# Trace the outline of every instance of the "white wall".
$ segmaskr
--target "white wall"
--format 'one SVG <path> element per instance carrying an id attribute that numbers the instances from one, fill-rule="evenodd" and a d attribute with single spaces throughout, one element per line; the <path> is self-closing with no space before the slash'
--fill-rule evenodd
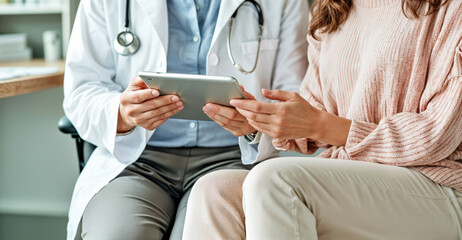
<path id="1" fill-rule="evenodd" d="M 62 219 L 66 217 L 73 187 L 78 175 L 77 156 L 73 139 L 57 130 L 57 121 L 63 115 L 62 104 L 63 96 L 62 87 L 42 91 L 8 98 L 0 99 L 0 218 L 3 219 L 7 216 L 35 216 L 38 222 L 41 217 L 58 217 Z M 18 229 L 18 231 L 28 231 L 28 229 Z M 0 240 L 5 237 L 0 232 Z M 0 224 L 5 225 L 5 219 Z"/>

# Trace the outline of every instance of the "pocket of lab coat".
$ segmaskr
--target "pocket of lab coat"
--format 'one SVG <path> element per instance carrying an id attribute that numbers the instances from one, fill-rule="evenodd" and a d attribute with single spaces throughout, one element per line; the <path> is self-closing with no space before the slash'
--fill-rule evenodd
<path id="1" fill-rule="evenodd" d="M 262 39 L 261 41 L 260 50 L 260 54 L 261 52 L 272 51 L 276 51 L 278 48 L 279 39 Z M 245 55 L 256 54 L 258 47 L 258 41 L 247 41 L 249 42 L 245 42 L 241 43 L 241 51 L 243 55 Z"/>
<path id="2" fill-rule="evenodd" d="M 257 76 L 263 81 L 267 81 L 272 78 L 273 70 L 276 60 L 278 49 L 279 39 L 261 39 L 260 51 L 257 66 L 255 71 Z M 241 52 L 242 56 L 239 60 L 239 63 L 246 69 L 250 69 L 256 61 L 256 55 L 258 48 L 258 41 L 249 41 L 241 43 Z"/>

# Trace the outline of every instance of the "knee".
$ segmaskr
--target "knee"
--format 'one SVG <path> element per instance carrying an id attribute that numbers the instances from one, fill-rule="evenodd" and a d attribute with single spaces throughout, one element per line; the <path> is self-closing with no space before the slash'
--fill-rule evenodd
<path id="1" fill-rule="evenodd" d="M 189 203 L 205 203 L 208 205 L 221 205 L 226 202 L 230 202 L 241 201 L 242 195 L 242 185 L 248 171 L 244 170 L 218 170 L 201 177 L 194 185 L 189 198 Z"/>
<path id="2" fill-rule="evenodd" d="M 300 174 L 301 168 L 293 161 L 289 158 L 275 158 L 262 162 L 251 170 L 248 175 L 243 184 L 243 192 L 244 198 L 249 198 L 253 199 L 264 198 L 275 193 L 277 191 L 291 187 L 296 184 L 296 176 Z"/>
<path id="3" fill-rule="evenodd" d="M 153 217 L 150 216 L 143 220 L 137 221 L 136 219 L 112 218 L 108 218 L 103 221 L 86 223 L 84 218 L 82 221 L 82 233 L 81 238 L 87 240 L 103 240 L 142 239 L 150 238 L 157 239 L 162 239 L 167 229 L 152 224 Z"/>

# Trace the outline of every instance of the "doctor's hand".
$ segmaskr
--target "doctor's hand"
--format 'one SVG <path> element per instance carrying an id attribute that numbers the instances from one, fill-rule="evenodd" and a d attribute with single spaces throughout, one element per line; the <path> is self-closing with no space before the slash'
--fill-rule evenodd
<path id="1" fill-rule="evenodd" d="M 140 126 L 148 130 L 153 130 L 165 122 L 167 119 L 183 109 L 183 104 L 177 95 L 169 95 L 159 96 L 160 94 L 158 90 L 153 89 L 149 89 L 141 78 L 135 76 L 131 81 L 128 87 L 120 96 L 119 114 L 118 118 L 117 131 L 119 133 L 126 132 L 137 126 Z"/>
<path id="2" fill-rule="evenodd" d="M 236 109 L 212 103 L 208 103 L 203 109 L 204 113 L 210 118 L 231 133 L 236 136 L 241 136 L 253 133 L 257 131 L 255 128 L 250 125 L 245 117 L 239 113 Z M 255 100 L 254 96 L 244 90 L 242 86 L 241 87 L 246 98 L 249 99 Z"/>

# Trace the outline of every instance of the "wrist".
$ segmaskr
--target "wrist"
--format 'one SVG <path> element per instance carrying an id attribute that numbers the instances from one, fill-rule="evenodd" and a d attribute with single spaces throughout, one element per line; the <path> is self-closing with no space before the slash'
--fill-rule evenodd
<path id="1" fill-rule="evenodd" d="M 335 146 L 344 146 L 346 143 L 351 125 L 351 120 L 344 118 L 338 116 L 324 111 L 318 110 L 319 112 L 317 119 L 316 124 L 314 124 L 315 130 L 312 139 L 318 140 Z"/>
<path id="2" fill-rule="evenodd" d="M 123 133 L 128 132 L 134 128 L 136 126 L 133 126 L 127 123 L 122 116 L 121 111 L 119 106 L 118 120 L 117 123 L 117 133 Z"/>
<path id="3" fill-rule="evenodd" d="M 326 122 L 328 120 L 329 116 L 325 112 L 318 109 L 315 109 L 314 119 L 315 120 L 310 122 L 307 126 L 311 127 L 308 132 L 312 133 L 307 136 L 307 138 L 315 140 L 319 140 L 323 138 L 325 134 Z M 308 116 L 306 119 L 310 119 Z"/>

